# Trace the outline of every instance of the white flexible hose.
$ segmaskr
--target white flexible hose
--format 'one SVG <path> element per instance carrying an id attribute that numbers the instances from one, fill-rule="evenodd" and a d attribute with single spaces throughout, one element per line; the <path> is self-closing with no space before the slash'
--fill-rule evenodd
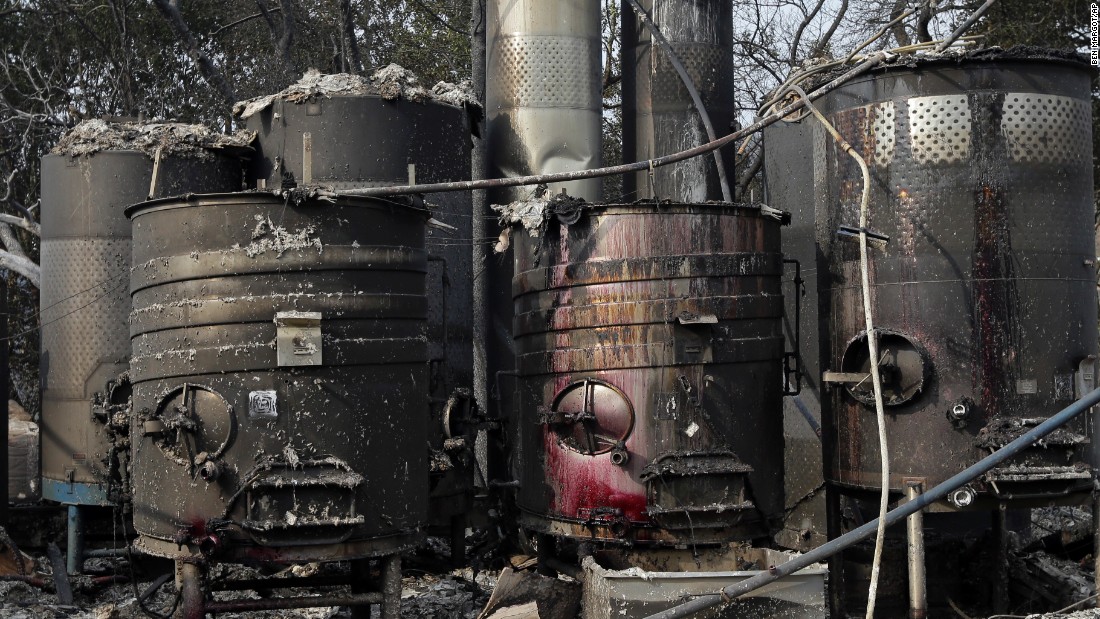
<path id="1" fill-rule="evenodd" d="M 866 232 L 867 228 L 871 182 L 869 169 L 865 161 L 811 102 L 807 94 L 798 86 L 790 86 L 791 90 L 797 92 L 808 108 L 847 154 L 859 164 L 863 179 L 860 209 L 859 233 L 862 298 L 868 345 L 870 371 L 873 386 L 881 461 L 881 484 L 879 520 L 866 609 L 866 619 L 872 619 L 874 614 L 889 500 L 889 484 L 890 472 L 881 381 L 878 362 L 879 358 L 877 336 L 874 330 L 870 294 L 868 245 Z"/>

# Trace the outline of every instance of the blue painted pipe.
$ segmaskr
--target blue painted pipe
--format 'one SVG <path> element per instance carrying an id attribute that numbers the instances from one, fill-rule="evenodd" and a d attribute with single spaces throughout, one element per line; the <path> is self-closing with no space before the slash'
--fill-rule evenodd
<path id="1" fill-rule="evenodd" d="M 1100 402 L 1100 387 L 1003 447 L 912 501 L 906 503 L 887 513 L 885 517 L 887 526 L 892 525 L 944 498 L 952 491 L 969 483 L 1013 457 Z M 750 578 L 724 588 L 718 593 L 698 597 L 682 605 L 651 615 L 645 619 L 679 619 L 732 600 L 825 559 L 852 546 L 876 533 L 879 522 L 877 518 L 817 548 Z"/>

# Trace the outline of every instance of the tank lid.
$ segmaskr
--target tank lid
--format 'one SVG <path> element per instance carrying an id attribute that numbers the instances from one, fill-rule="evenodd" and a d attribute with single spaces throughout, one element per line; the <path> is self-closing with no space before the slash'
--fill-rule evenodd
<path id="1" fill-rule="evenodd" d="M 876 78 L 879 73 L 901 70 L 914 70 L 952 65 L 962 66 L 979 63 L 1041 63 L 1062 65 L 1095 74 L 1096 69 L 1091 66 L 1087 55 L 1076 51 L 1032 46 L 1014 46 L 1007 49 L 999 47 L 990 47 L 974 49 L 951 48 L 940 53 L 926 52 L 911 53 L 898 55 L 872 69 L 868 74 L 855 78 L 853 82 Z M 811 90 L 836 78 L 851 69 L 852 65 L 842 65 L 814 77 L 806 90 Z"/>
<path id="2" fill-rule="evenodd" d="M 211 158 L 218 152 L 233 156 L 241 156 L 252 152 L 251 144 L 257 135 L 254 131 L 242 130 L 230 135 L 220 133 L 205 125 L 167 122 L 128 122 L 118 123 L 95 119 L 82 122 L 66 133 L 50 151 L 50 155 L 65 155 L 76 157 L 107 151 L 137 151 L 154 158 L 159 150 L 163 154 L 181 155 L 198 158 Z"/>
<path id="3" fill-rule="evenodd" d="M 429 89 L 421 86 L 415 74 L 397 64 L 391 64 L 368 77 L 347 73 L 323 74 L 314 69 L 307 71 L 300 80 L 278 93 L 258 97 L 238 102 L 233 107 L 233 114 L 240 119 L 246 119 L 266 109 L 278 100 L 301 104 L 317 97 L 375 97 L 387 100 L 402 99 L 418 103 L 433 102 L 457 107 L 470 106 L 481 107 L 468 79 L 457 84 L 441 81 Z"/>

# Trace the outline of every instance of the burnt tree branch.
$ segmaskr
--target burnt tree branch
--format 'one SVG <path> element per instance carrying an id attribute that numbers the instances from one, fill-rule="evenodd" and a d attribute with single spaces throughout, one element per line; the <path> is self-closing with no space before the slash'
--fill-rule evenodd
<path id="1" fill-rule="evenodd" d="M 180 41 L 188 55 L 196 65 L 209 85 L 215 89 L 230 106 L 236 99 L 233 89 L 221 73 L 202 50 L 176 5 L 168 0 L 152 0 L 155 5 L 165 18 L 176 33 Z"/>

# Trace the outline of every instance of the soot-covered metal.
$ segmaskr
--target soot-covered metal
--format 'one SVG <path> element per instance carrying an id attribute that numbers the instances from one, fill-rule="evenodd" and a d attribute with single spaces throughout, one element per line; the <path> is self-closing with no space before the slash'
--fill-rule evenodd
<path id="1" fill-rule="evenodd" d="M 1093 216 L 1090 76 L 1085 65 L 1071 61 L 985 58 L 957 62 L 952 59 L 920 62 L 852 82 L 819 100 L 822 111 L 871 166 L 870 228 L 890 241 L 871 255 L 872 306 L 879 335 L 891 463 L 890 489 L 901 491 L 908 477 L 934 485 L 1007 443 L 1094 387 L 1097 349 L 1097 306 Z M 817 288 L 821 296 L 820 361 L 825 383 L 826 478 L 851 491 L 880 488 L 879 451 L 869 381 L 860 379 L 869 371 L 861 300 L 858 247 L 840 228 L 857 225 L 862 178 L 853 160 L 811 118 L 803 145 L 813 153 L 812 202 L 789 205 L 802 226 L 813 226 L 818 258 Z M 948 509 L 987 504 L 986 499 L 1015 500 L 1055 497 L 1091 489 L 1089 426 L 1084 418 L 952 497 Z"/>
<path id="2" fill-rule="evenodd" d="M 245 192 L 146 202 L 131 209 L 134 244 L 132 335 L 134 523 L 143 552 L 184 560 L 280 561 L 341 559 L 391 555 L 412 546 L 427 515 L 428 472 L 425 451 L 428 412 L 425 278 L 429 264 L 424 245 L 425 210 L 393 201 L 341 198 L 332 203 L 309 201 L 296 205 L 271 194 Z"/>
<path id="3" fill-rule="evenodd" d="M 319 185 L 339 190 L 381 186 L 454 181 L 466 179 L 470 168 L 470 123 L 467 109 L 435 100 L 411 101 L 401 97 L 388 99 L 376 94 L 329 94 L 291 100 L 281 96 L 247 119 L 248 128 L 257 132 L 258 155 L 249 171 L 249 184 L 274 189 L 284 186 Z M 432 218 L 447 225 L 428 228 L 426 246 L 429 255 L 427 285 L 428 313 L 429 377 L 432 417 L 428 431 L 432 452 L 432 523 L 461 529 L 472 500 L 473 416 L 477 413 L 472 403 L 473 372 L 471 315 L 472 311 L 471 197 L 467 191 L 431 195 Z"/>
<path id="4" fill-rule="evenodd" d="M 515 436 L 519 485 L 517 500 L 524 526 L 539 532 L 580 539 L 661 544 L 721 542 L 765 536 L 783 510 L 781 417 L 782 375 L 780 222 L 754 207 L 723 204 L 638 204 L 585 206 L 549 220 L 543 235 L 515 229 L 514 328 L 519 379 Z"/>
<path id="5" fill-rule="evenodd" d="M 126 470 L 123 445 L 112 445 L 111 435 L 124 439 L 128 431 L 126 418 L 114 419 L 92 403 L 97 394 L 107 394 L 108 385 L 126 373 L 130 349 L 126 317 L 130 311 L 126 284 L 131 255 L 131 233 L 123 209 L 152 195 L 159 197 L 206 191 L 232 191 L 240 188 L 241 164 L 237 159 L 211 153 L 203 157 L 166 151 L 156 158 L 136 150 L 109 150 L 85 155 L 53 154 L 42 158 L 42 326 L 42 469 L 44 498 L 68 504 L 104 505 L 118 500 L 117 492 L 126 490 L 120 477 Z"/>

